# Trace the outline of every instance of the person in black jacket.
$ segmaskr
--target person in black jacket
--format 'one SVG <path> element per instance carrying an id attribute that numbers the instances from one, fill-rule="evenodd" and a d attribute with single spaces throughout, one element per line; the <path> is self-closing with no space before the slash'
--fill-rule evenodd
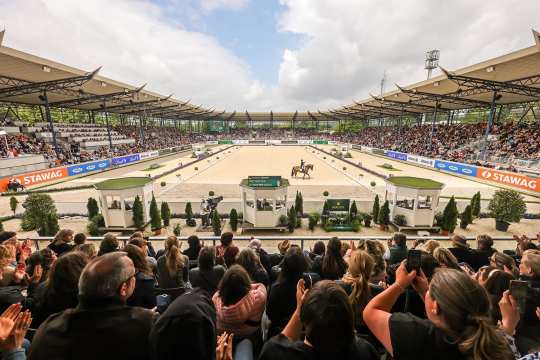
<path id="1" fill-rule="evenodd" d="M 498 251 L 492 247 L 494 243 L 492 238 L 488 235 L 478 235 L 476 239 L 477 241 L 477 250 L 475 251 L 477 263 L 476 264 L 477 268 L 475 268 L 476 271 L 483 266 L 488 266 L 490 263 L 490 259 L 494 252 Z"/>
<path id="2" fill-rule="evenodd" d="M 236 264 L 241 265 L 247 271 L 254 283 L 261 283 L 266 286 L 269 286 L 269 278 L 268 274 L 262 265 L 259 258 L 254 251 L 250 248 L 246 248 L 239 253 L 236 258 Z"/>
<path id="3" fill-rule="evenodd" d="M 70 309 L 52 315 L 40 326 L 33 339 L 28 358 L 30 360 L 70 359 L 87 360 L 150 360 L 149 334 L 156 314 L 149 310 L 138 307 L 126 306 L 126 301 L 134 291 L 136 270 L 130 258 L 123 252 L 116 252 L 93 259 L 83 270 L 79 283 L 79 305 L 74 309 Z M 89 331 L 92 335 L 89 343 Z"/>
<path id="4" fill-rule="evenodd" d="M 207 292 L 211 296 L 216 292 L 219 282 L 225 273 L 225 269 L 223 266 L 215 264 L 215 251 L 214 247 L 206 246 L 200 250 L 198 260 L 199 266 L 189 271 L 189 276 L 191 284 L 193 288 L 199 288 Z"/>
<path id="5" fill-rule="evenodd" d="M 281 332 L 288 322 L 296 307 L 296 288 L 298 281 L 302 278 L 302 274 L 308 269 L 308 264 L 305 256 L 299 247 L 291 247 L 286 253 L 282 262 L 280 272 L 277 281 L 271 286 L 268 298 L 266 312 L 271 323 L 268 335 L 269 338 Z"/>
<path id="6" fill-rule="evenodd" d="M 32 326 L 36 328 L 50 315 L 64 310 L 70 308 L 75 308 L 78 304 L 78 284 L 81 273 L 89 260 L 83 253 L 77 251 L 68 253 L 62 256 L 53 264 L 48 277 L 46 281 L 39 284 L 36 288 L 33 295 L 34 302 L 34 306 L 32 310 L 33 321 Z"/>
<path id="7" fill-rule="evenodd" d="M 73 246 L 70 244 L 73 240 L 74 236 L 74 232 L 69 229 L 61 229 L 56 235 L 52 242 L 47 246 L 52 250 L 59 256 L 71 250 Z"/>
<path id="8" fill-rule="evenodd" d="M 178 240 L 175 236 L 170 236 L 166 241 L 165 246 L 167 250 L 165 254 L 158 259 L 157 264 L 157 268 L 158 284 L 159 288 L 165 289 L 176 288 L 186 286 L 189 280 L 188 272 L 189 266 L 189 258 L 180 252 Z"/>
<path id="9" fill-rule="evenodd" d="M 341 279 L 347 270 L 347 265 L 341 254 L 341 241 L 336 237 L 329 240 L 324 257 L 316 257 L 312 265 L 311 271 L 312 271 L 320 275 L 322 279 L 333 280 Z"/>
<path id="10" fill-rule="evenodd" d="M 199 253 L 202 247 L 201 243 L 199 239 L 196 235 L 190 235 L 187 240 L 188 244 L 188 248 L 187 249 L 183 251 L 183 255 L 186 255 L 189 259 L 191 261 L 197 260 L 199 255 Z"/>
<path id="11" fill-rule="evenodd" d="M 477 271 L 478 267 L 478 255 L 472 251 L 467 243 L 466 238 L 460 235 L 454 235 L 451 239 L 452 245 L 449 249 L 452 254 L 456 257 L 458 263 L 464 262 Z"/>
<path id="12" fill-rule="evenodd" d="M 136 279 L 134 292 L 133 292 L 132 296 L 127 299 L 127 304 L 131 306 L 140 306 L 149 309 L 153 309 L 156 305 L 156 297 L 154 292 L 155 286 L 155 279 L 146 258 L 146 256 L 140 248 L 135 245 L 128 244 L 124 249 L 128 256 L 132 261 L 136 270 L 135 279 Z"/>

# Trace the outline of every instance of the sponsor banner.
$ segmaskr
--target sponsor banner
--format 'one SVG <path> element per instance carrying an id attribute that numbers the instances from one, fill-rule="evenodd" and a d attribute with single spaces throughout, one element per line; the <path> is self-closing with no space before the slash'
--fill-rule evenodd
<path id="1" fill-rule="evenodd" d="M 173 152 L 173 150 L 169 148 L 165 149 L 162 149 L 158 151 L 159 156 L 169 154 Z M 113 163 L 114 165 L 114 160 Z"/>
<path id="2" fill-rule="evenodd" d="M 540 192 L 540 179 L 522 175 L 515 173 L 509 173 L 491 169 L 483 168 L 478 168 L 477 177 L 486 180 L 510 186 L 529 191 Z"/>
<path id="3" fill-rule="evenodd" d="M 236 145 L 245 145 L 249 144 L 249 141 L 247 140 L 233 140 L 232 143 Z"/>
<path id="4" fill-rule="evenodd" d="M 22 184 L 25 188 L 31 186 L 64 178 L 68 176 L 67 167 L 62 167 L 60 168 L 55 168 L 34 172 L 27 173 L 14 176 L 15 179 Z M 0 188 L 3 192 L 7 190 L 7 184 L 9 181 L 10 177 L 7 177 L 0 180 Z"/>
<path id="5" fill-rule="evenodd" d="M 217 145 L 220 143 L 217 141 L 207 141 L 206 144 L 209 145 Z"/>
<path id="6" fill-rule="evenodd" d="M 125 156 L 119 157 L 117 157 L 112 159 L 112 164 L 117 166 L 120 165 L 124 165 L 130 163 L 135 162 L 140 160 L 140 155 L 138 154 L 134 154 Z M 170 153 L 170 149 L 165 149 L 168 150 Z M 160 154 L 161 156 L 161 152 L 160 150 Z"/>
<path id="7" fill-rule="evenodd" d="M 390 151 L 386 151 L 385 155 L 388 157 L 393 158 L 397 160 L 407 161 L 407 154 L 399 152 L 388 150 Z"/>
<path id="8" fill-rule="evenodd" d="M 477 175 L 477 167 L 470 165 L 459 163 L 452 162 L 439 160 L 437 159 L 434 164 L 437 169 L 456 173 L 464 175 L 476 177 Z"/>
<path id="9" fill-rule="evenodd" d="M 110 167 L 110 159 L 105 159 L 107 160 L 96 161 L 79 164 L 68 166 L 67 169 L 68 176 L 74 176 L 84 174 L 90 172 L 106 169 Z"/>
<path id="10" fill-rule="evenodd" d="M 365 146 L 360 146 L 360 150 L 366 152 L 372 153 L 373 152 L 373 148 Z M 357 145 L 353 145 L 354 148 Z M 358 148 L 357 146 L 356 148 Z"/>
<path id="11" fill-rule="evenodd" d="M 313 144 L 313 141 L 311 140 L 298 140 L 298 144 L 305 145 L 309 145 Z"/>
<path id="12" fill-rule="evenodd" d="M 265 140 L 250 140 L 249 139 L 248 144 L 265 144 Z"/>
<path id="13" fill-rule="evenodd" d="M 298 144 L 298 141 L 294 140 L 282 140 L 281 143 L 284 144 Z"/>
<path id="14" fill-rule="evenodd" d="M 384 157 L 385 153 L 383 150 L 374 148 L 371 151 L 371 153 L 378 155 L 383 155 Z"/>
<path id="15" fill-rule="evenodd" d="M 218 140 L 217 144 L 233 144 L 233 141 L 231 140 Z"/>
<path id="16" fill-rule="evenodd" d="M 329 141 L 325 140 L 313 140 L 313 144 L 320 145 L 325 145 L 329 144 Z"/>
<path id="17" fill-rule="evenodd" d="M 327 199 L 326 202 L 328 210 L 329 211 L 344 212 L 348 212 L 350 207 L 350 200 L 348 199 Z"/>
<path id="18" fill-rule="evenodd" d="M 140 153 L 139 155 L 141 160 L 145 159 L 159 156 L 159 151 L 151 151 L 149 152 Z"/>
<path id="19" fill-rule="evenodd" d="M 409 162 L 413 162 L 422 165 L 430 167 L 434 167 L 435 160 L 433 159 L 428 158 L 420 156 L 413 155 L 407 154 L 407 161 Z"/>
<path id="20" fill-rule="evenodd" d="M 356 145 L 352 145 L 352 148 L 357 150 L 366 151 L 368 150 L 364 150 L 362 146 Z"/>
<path id="21" fill-rule="evenodd" d="M 281 144 L 281 140 L 266 140 L 265 143 L 269 145 L 279 145 Z"/>
<path id="22" fill-rule="evenodd" d="M 331 145 L 335 145 L 339 144 L 339 142 L 333 141 L 327 141 L 327 144 Z"/>

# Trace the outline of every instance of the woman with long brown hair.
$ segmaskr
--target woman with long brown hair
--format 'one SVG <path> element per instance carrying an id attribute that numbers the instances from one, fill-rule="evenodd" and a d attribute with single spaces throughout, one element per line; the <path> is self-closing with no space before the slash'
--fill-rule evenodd
<path id="1" fill-rule="evenodd" d="M 180 245 L 176 236 L 169 236 L 165 242 L 165 254 L 158 259 L 157 266 L 157 270 L 158 286 L 163 289 L 175 288 L 185 286 L 189 280 L 189 258 L 180 252 Z"/>
<path id="2" fill-rule="evenodd" d="M 56 234 L 52 242 L 47 246 L 52 250 L 59 256 L 63 254 L 72 250 L 72 245 L 70 245 L 74 238 L 74 234 L 73 230 L 67 229 L 62 229 Z"/>
<path id="3" fill-rule="evenodd" d="M 437 271 L 429 284 L 423 273 L 417 275 L 415 270 L 408 272 L 404 261 L 396 271 L 396 282 L 370 301 L 363 312 L 364 322 L 392 356 L 397 355 L 401 359 L 426 359 L 435 356 L 441 360 L 509 360 L 514 358 L 507 341 L 490 320 L 490 303 L 486 290 L 464 272 L 452 269 L 442 269 Z M 428 320 L 420 318 L 408 313 L 391 313 L 391 309 L 401 294 L 409 285 L 413 285 L 423 299 Z"/>
<path id="4" fill-rule="evenodd" d="M 322 279 L 337 280 L 341 278 L 347 271 L 347 265 L 342 256 L 341 251 L 341 241 L 336 237 L 334 237 L 329 240 L 324 257 L 316 257 L 312 266 L 312 271 L 318 273 Z"/>
<path id="5" fill-rule="evenodd" d="M 156 298 L 154 293 L 155 281 L 152 271 L 141 248 L 132 244 L 128 244 L 123 250 L 133 262 L 136 272 L 135 276 L 136 282 L 134 291 L 131 297 L 127 300 L 127 304 L 131 306 L 138 306 L 150 309 L 154 308 L 156 305 Z"/>
<path id="6" fill-rule="evenodd" d="M 364 309 L 371 297 L 371 289 L 369 284 L 369 280 L 375 265 L 373 258 L 366 252 L 361 250 L 360 250 L 354 250 L 350 256 L 348 270 L 342 279 L 343 283 L 351 290 L 347 289 L 348 297 L 353 309 L 355 321 L 355 326 L 357 327 L 363 324 L 362 313 Z"/>

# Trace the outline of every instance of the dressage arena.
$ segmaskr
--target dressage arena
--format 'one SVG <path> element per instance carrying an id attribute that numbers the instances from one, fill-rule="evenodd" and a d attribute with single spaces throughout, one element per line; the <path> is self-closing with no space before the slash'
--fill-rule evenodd
<path id="1" fill-rule="evenodd" d="M 240 208 L 240 195 L 239 184 L 242 179 L 255 175 L 277 175 L 289 179 L 289 200 L 292 204 L 297 189 L 303 194 L 305 212 L 320 211 L 325 198 L 322 192 L 329 191 L 329 198 L 349 198 L 355 200 L 360 211 L 370 211 L 375 194 L 384 198 L 385 188 L 384 179 L 329 155 L 320 150 L 329 152 L 339 145 L 244 146 L 232 145 L 219 145 L 210 147 L 212 156 L 187 166 L 195 160 L 189 151 L 176 154 L 48 186 L 48 188 L 64 188 L 83 185 L 88 185 L 112 178 L 142 176 L 157 176 L 184 164 L 183 168 L 161 178 L 154 183 L 154 192 L 158 201 L 163 200 L 169 203 L 173 213 L 183 213 L 187 201 L 192 203 L 194 211 L 198 212 L 201 199 L 207 197 L 210 191 L 214 191 L 215 195 L 225 197 L 218 207 L 223 214 L 233 208 Z M 439 181 L 446 184 L 441 196 L 450 196 L 471 197 L 475 192 L 480 191 L 483 199 L 489 198 L 499 188 L 448 174 L 365 153 L 351 149 L 352 158 L 348 160 L 381 175 L 410 176 L 423 177 Z M 85 213 L 87 197 L 96 196 L 94 189 L 85 189 L 66 192 L 51 193 L 60 213 Z M 297 178 L 291 178 L 292 167 L 299 165 L 302 158 L 306 164 L 313 164 L 314 169 L 310 176 L 303 179 L 300 173 Z M 528 212 L 540 213 L 540 204 L 528 203 Z M 386 163 L 393 166 L 396 170 L 388 170 L 380 166 Z M 442 197 L 439 206 L 441 210 L 448 200 Z M 537 198 L 525 195 L 525 200 L 538 202 Z M 152 164 L 160 165 L 155 169 L 149 169 Z M 9 211 L 6 203 L 2 212 Z M 464 200 L 460 203 L 465 204 L 469 200 Z M 6 197 L 0 201 L 7 201 Z"/>

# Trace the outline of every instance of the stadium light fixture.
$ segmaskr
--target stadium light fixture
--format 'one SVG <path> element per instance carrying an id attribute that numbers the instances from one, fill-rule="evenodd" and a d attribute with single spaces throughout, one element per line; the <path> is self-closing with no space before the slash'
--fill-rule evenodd
<path id="1" fill-rule="evenodd" d="M 495 72 L 495 68 L 494 66 L 490 66 L 486 68 L 486 72 L 489 73 L 493 72 L 494 70 Z"/>
<path id="2" fill-rule="evenodd" d="M 440 57 L 440 50 L 435 49 L 426 52 L 425 67 L 425 68 L 428 72 L 427 75 L 427 79 L 430 79 L 432 74 L 433 69 L 437 68 L 438 66 L 439 61 Z"/>

